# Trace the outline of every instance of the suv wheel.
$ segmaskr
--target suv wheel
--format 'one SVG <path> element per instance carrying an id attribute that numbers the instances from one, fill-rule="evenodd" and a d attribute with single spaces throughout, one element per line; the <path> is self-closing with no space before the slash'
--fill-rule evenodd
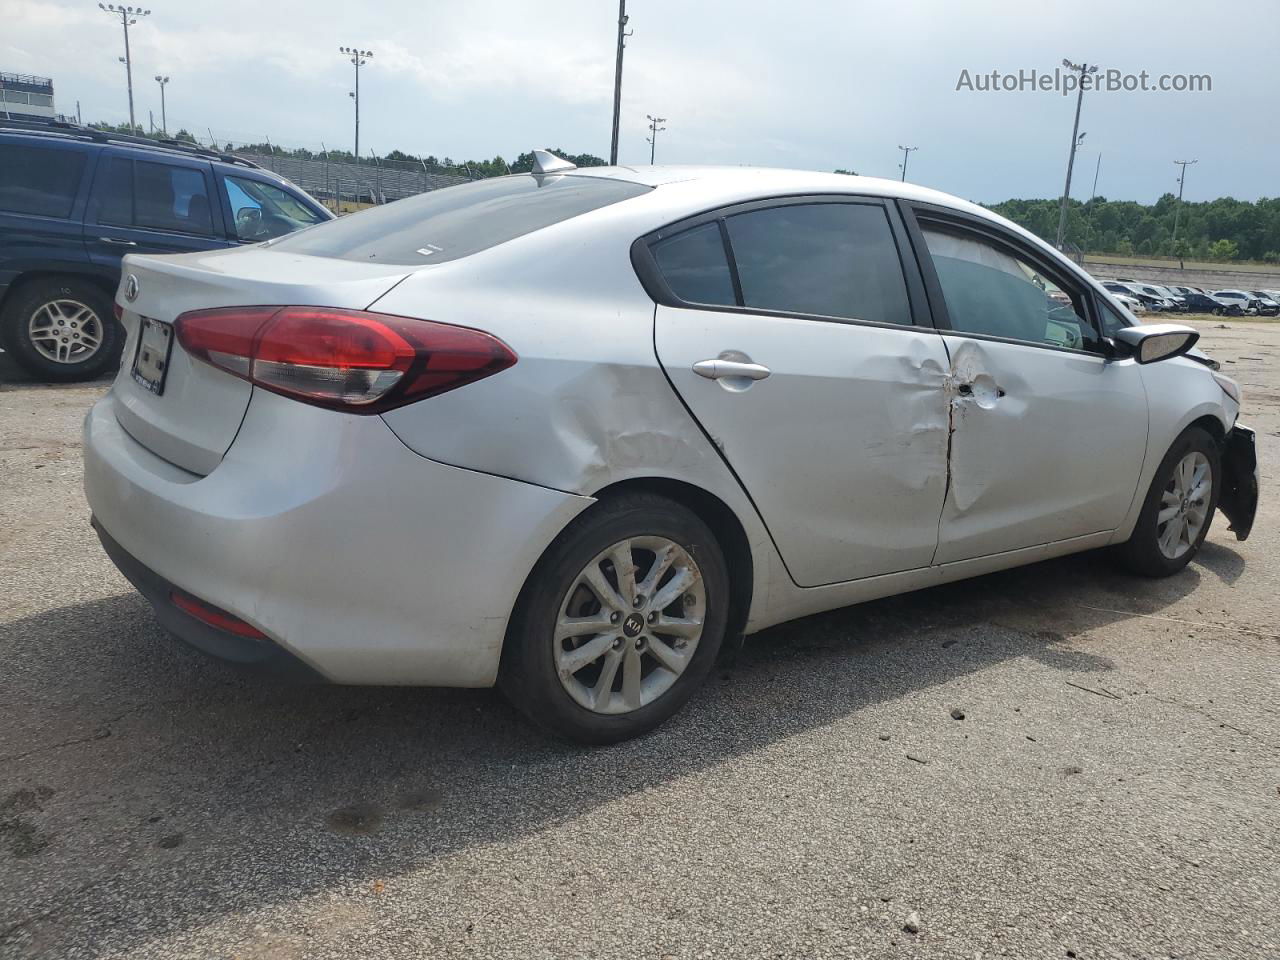
<path id="1" fill-rule="evenodd" d="M 83 381 L 94 378 L 117 364 L 122 344 L 122 329 L 113 316 L 111 300 L 97 285 L 84 279 L 69 277 L 52 277 L 26 283 L 10 296 L 0 318 L 0 334 L 5 348 L 26 372 L 39 380 L 61 382 Z"/>

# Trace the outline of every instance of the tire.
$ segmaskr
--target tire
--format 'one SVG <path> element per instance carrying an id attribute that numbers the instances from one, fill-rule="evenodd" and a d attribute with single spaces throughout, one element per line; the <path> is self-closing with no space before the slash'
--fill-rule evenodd
<path id="1" fill-rule="evenodd" d="M 1211 312 L 1213 316 L 1223 316 L 1223 311 L 1221 307 L 1214 307 Z"/>
<path id="2" fill-rule="evenodd" d="M 9 297 L 0 316 L 0 339 L 16 363 L 33 378 L 48 382 L 72 382 L 92 379 L 117 366 L 123 343 L 123 330 L 114 317 L 111 298 L 92 281 L 70 276 L 58 276 L 38 279 L 24 284 Z M 37 334 L 55 329 L 67 332 L 67 338 Z M 96 336 L 96 347 L 88 348 L 88 339 Z"/>
<path id="3" fill-rule="evenodd" d="M 521 593 L 506 638 L 498 684 L 505 696 L 537 725 L 558 736 L 584 744 L 611 744 L 647 733 L 675 714 L 701 685 L 714 664 L 726 630 L 730 581 L 722 550 L 708 526 L 684 506 L 653 494 L 635 493 L 601 501 L 573 520 L 540 558 Z M 617 569 L 608 552 L 625 541 L 632 559 L 636 592 L 631 608 L 621 601 Z M 660 552 L 669 552 L 673 559 L 647 597 L 640 594 Z M 563 636 L 560 628 L 567 618 L 598 621 L 578 637 Z M 601 602 L 602 590 L 584 581 L 591 569 L 613 593 L 614 605 Z M 649 603 L 674 597 L 658 611 Z M 663 631 L 666 626 L 679 627 L 684 637 Z M 696 570 L 698 581 L 686 582 Z M 701 630 L 693 634 L 700 615 Z"/>
<path id="4" fill-rule="evenodd" d="M 1222 474 L 1218 447 L 1211 435 L 1201 428 L 1191 427 L 1177 438 L 1159 465 L 1130 539 L 1117 548 L 1118 558 L 1131 572 L 1148 577 L 1167 577 L 1181 571 L 1198 552 L 1211 526 L 1222 482 Z M 1183 523 L 1182 532 L 1170 551 L 1167 540 L 1162 546 L 1162 534 L 1169 533 L 1169 528 L 1159 522 L 1162 509 L 1171 508 L 1184 492 L 1177 473 L 1187 459 L 1193 464 L 1193 473 L 1198 471 L 1197 458 L 1206 466 L 1211 486 L 1207 496 L 1196 501 L 1184 496 L 1178 506 L 1182 509 L 1169 523 Z M 1196 528 L 1193 521 L 1200 516 L 1204 517 Z"/>

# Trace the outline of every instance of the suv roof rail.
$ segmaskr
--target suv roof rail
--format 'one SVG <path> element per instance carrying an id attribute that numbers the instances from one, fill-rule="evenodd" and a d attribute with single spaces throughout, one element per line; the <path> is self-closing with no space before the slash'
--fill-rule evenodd
<path id="1" fill-rule="evenodd" d="M 37 121 L 10 119 L 0 121 L 0 132 L 13 132 L 74 138 L 103 143 L 116 143 L 153 149 L 180 152 L 259 169 L 259 164 L 237 155 L 204 147 L 194 142 L 183 141 L 172 138 L 156 139 L 105 131 L 63 121 Z"/>

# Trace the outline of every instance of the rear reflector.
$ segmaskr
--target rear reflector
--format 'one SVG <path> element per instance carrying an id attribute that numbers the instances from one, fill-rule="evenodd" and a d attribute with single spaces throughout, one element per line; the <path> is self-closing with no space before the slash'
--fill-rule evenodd
<path id="1" fill-rule="evenodd" d="M 170 601 L 182 611 L 210 626 L 242 637 L 254 639 L 267 639 L 265 634 L 236 617 L 180 591 L 174 590 L 170 593 Z"/>
<path id="2" fill-rule="evenodd" d="M 460 387 L 511 367 L 518 358 L 501 340 L 483 331 L 423 320 L 338 308 L 291 306 L 256 306 L 198 310 L 182 314 L 176 321 L 177 340 L 190 355 L 263 388 L 313 404 L 355 413 L 377 413 Z"/>

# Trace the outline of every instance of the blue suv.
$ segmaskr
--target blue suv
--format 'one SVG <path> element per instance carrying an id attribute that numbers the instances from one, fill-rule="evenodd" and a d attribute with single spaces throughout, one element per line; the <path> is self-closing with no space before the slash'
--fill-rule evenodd
<path id="1" fill-rule="evenodd" d="M 118 364 L 123 331 L 113 314 L 113 296 L 120 279 L 122 257 L 128 253 L 182 253 L 256 243 L 333 217 L 331 213 L 294 184 L 241 158 L 174 141 L 162 142 L 101 132 L 73 125 L 20 124 L 0 120 L 0 343 L 23 370 L 44 381 L 76 381 L 94 378 Z"/>

